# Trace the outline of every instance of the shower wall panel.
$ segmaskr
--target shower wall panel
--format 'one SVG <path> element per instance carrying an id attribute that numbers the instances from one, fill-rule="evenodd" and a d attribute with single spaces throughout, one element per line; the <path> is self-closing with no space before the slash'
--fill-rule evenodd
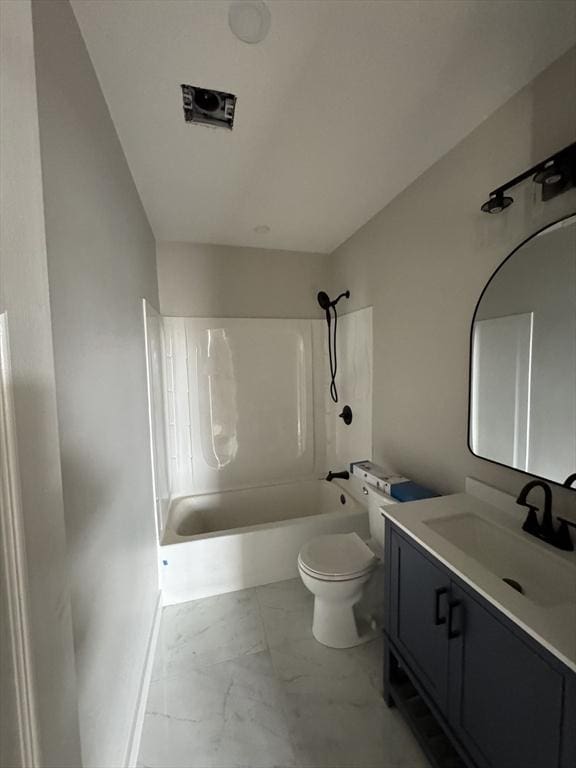
<path id="1" fill-rule="evenodd" d="M 165 350 L 163 318 L 149 302 L 143 299 L 146 345 L 147 380 L 152 462 L 152 473 L 154 501 L 158 539 L 161 539 L 167 518 L 170 501 L 170 485 L 168 464 L 167 436 L 164 370 Z"/>
<path id="2" fill-rule="evenodd" d="M 168 446 L 172 492 L 174 496 L 240 488 L 315 476 L 325 468 L 319 444 L 323 444 L 322 412 L 313 406 L 315 398 L 313 373 L 314 337 L 321 343 L 321 337 L 313 327 L 315 321 L 303 320 L 165 318 L 168 427 Z"/>

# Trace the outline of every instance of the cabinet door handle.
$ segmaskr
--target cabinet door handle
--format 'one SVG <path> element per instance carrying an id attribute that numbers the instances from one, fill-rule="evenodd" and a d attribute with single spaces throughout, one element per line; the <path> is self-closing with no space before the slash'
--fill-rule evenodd
<path id="1" fill-rule="evenodd" d="M 455 610 L 461 608 L 461 601 L 457 600 L 450 600 L 448 604 L 448 620 L 447 633 L 448 639 L 455 639 L 461 635 L 461 631 L 453 629 L 453 618 Z"/>
<path id="2" fill-rule="evenodd" d="M 439 616 L 440 599 L 443 595 L 447 594 L 448 591 L 446 587 L 440 587 L 435 589 L 434 624 L 438 626 L 446 623 L 446 616 Z"/>

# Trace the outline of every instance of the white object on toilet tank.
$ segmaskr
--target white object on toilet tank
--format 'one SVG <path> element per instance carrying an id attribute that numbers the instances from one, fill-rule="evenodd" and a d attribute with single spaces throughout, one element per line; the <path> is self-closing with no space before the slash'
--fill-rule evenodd
<path id="1" fill-rule="evenodd" d="M 351 465 L 351 473 L 365 482 L 389 494 L 393 485 L 403 483 L 410 479 L 392 473 L 383 467 L 365 459 L 364 461 L 353 462 Z"/>
<path id="2" fill-rule="evenodd" d="M 383 554 L 384 548 L 384 519 L 381 512 L 381 507 L 399 503 L 386 493 L 366 483 L 362 489 L 367 498 L 369 518 L 370 537 L 373 543 L 377 545 L 380 558 Z"/>

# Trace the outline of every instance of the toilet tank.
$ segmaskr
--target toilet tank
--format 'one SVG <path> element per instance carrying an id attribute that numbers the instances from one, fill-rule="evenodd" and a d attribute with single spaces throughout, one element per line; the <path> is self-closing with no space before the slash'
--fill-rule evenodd
<path id="1" fill-rule="evenodd" d="M 389 495 L 369 484 L 364 484 L 362 490 L 366 497 L 368 505 L 370 536 L 371 540 L 377 544 L 382 553 L 384 549 L 384 520 L 380 508 L 385 506 L 399 503 Z"/>

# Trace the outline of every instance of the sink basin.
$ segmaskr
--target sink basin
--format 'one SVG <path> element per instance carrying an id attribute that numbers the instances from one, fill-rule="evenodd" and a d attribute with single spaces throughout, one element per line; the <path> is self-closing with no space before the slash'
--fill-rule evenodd
<path id="1" fill-rule="evenodd" d="M 539 605 L 547 607 L 576 602 L 576 573 L 570 566 L 558 561 L 523 538 L 524 534 L 517 534 L 474 514 L 458 514 L 449 516 L 431 519 L 425 522 L 429 528 L 501 579 L 512 580 L 520 585 L 526 598 Z"/>

